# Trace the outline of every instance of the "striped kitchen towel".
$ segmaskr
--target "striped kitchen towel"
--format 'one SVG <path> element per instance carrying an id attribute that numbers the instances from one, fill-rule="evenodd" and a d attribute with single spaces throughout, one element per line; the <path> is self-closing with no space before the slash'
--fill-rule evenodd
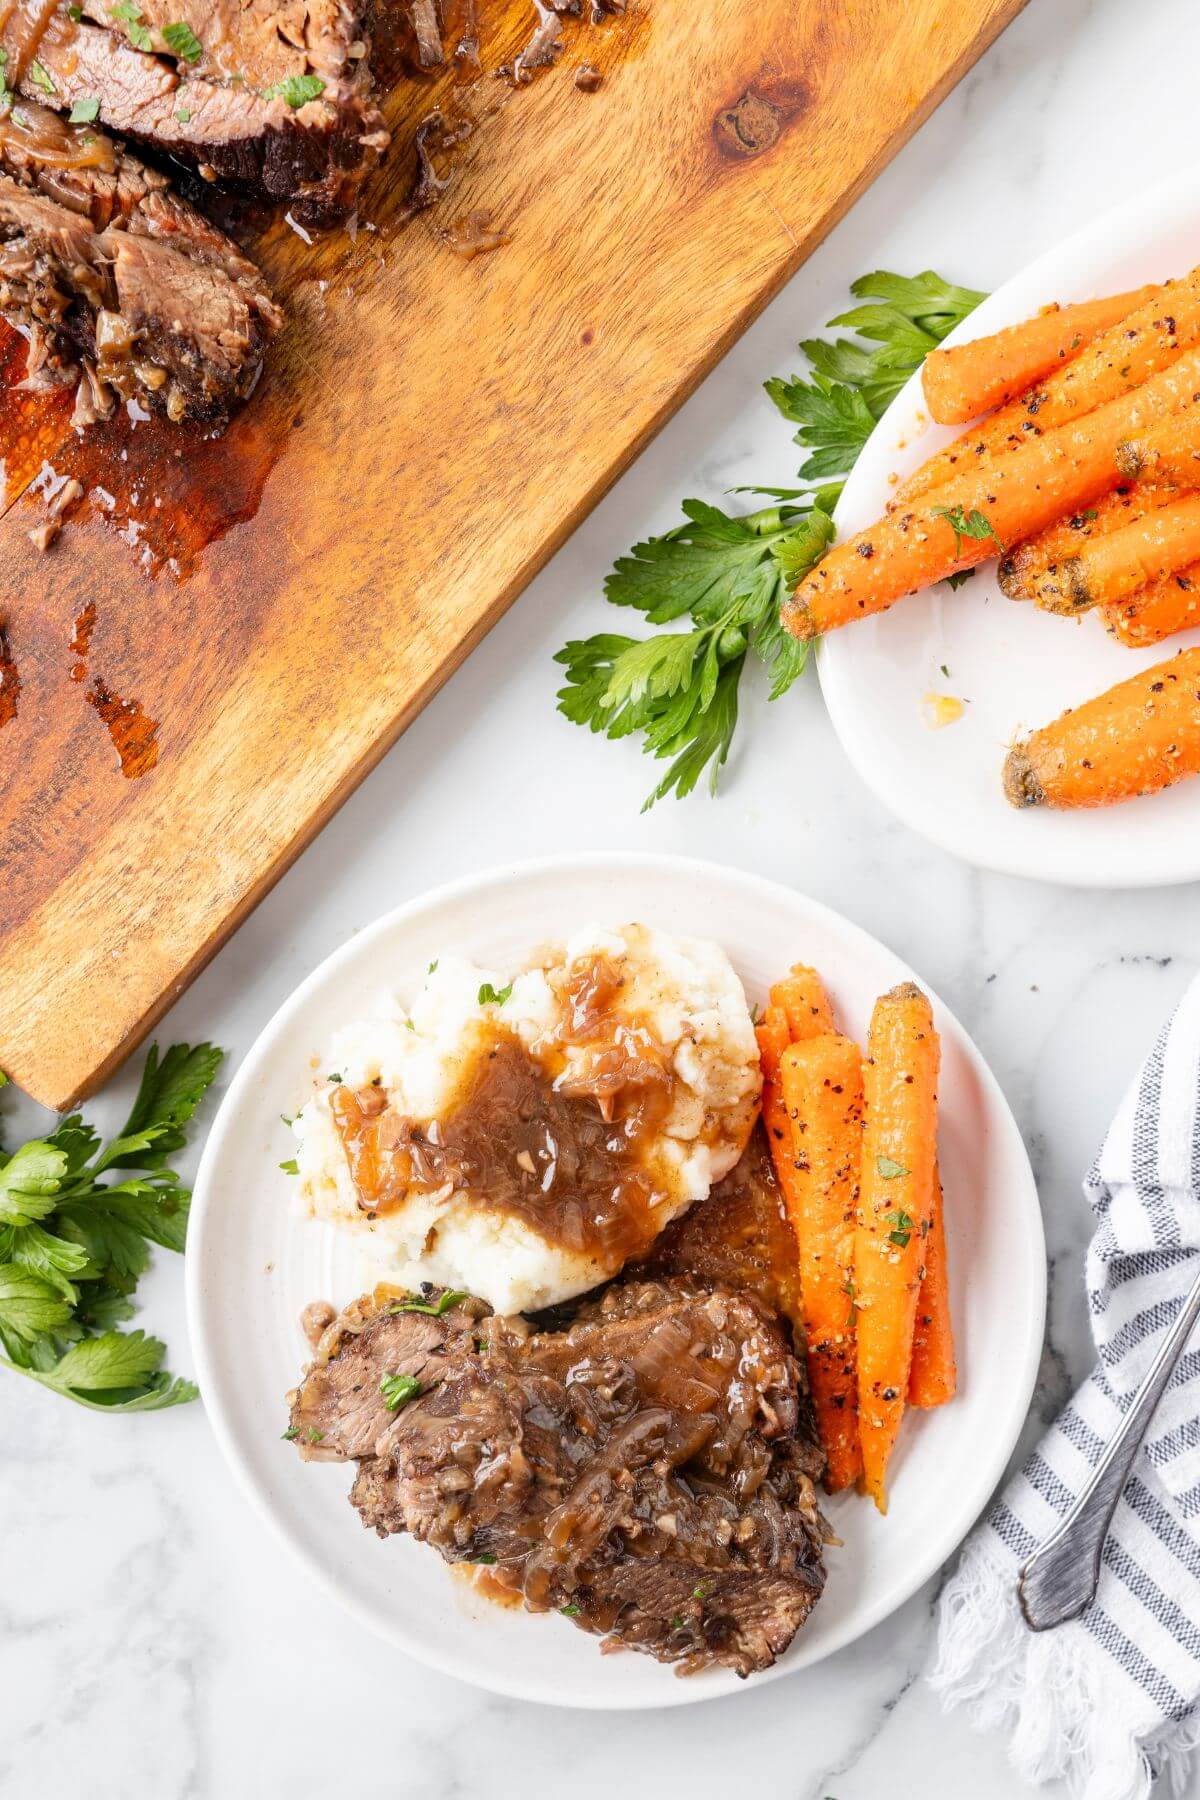
<path id="1" fill-rule="evenodd" d="M 974 1723 L 1007 1734 L 1014 1766 L 1031 1782 L 1060 1778 L 1079 1800 L 1143 1800 L 1160 1774 L 1182 1784 L 1200 1734 L 1200 1335 L 1193 1338 L 1151 1424 L 1109 1534 L 1096 1601 L 1081 1618 L 1039 1635 L 1025 1628 L 1016 1600 L 1016 1574 L 1030 1553 L 1050 1535 L 1085 1483 L 1193 1281 L 1200 1252 L 1200 978 L 1192 984 L 1130 1087 L 1084 1186 L 1098 1225 L 1086 1259 L 1087 1292 L 1098 1365 L 973 1535 L 941 1598 L 936 1663 L 930 1679 L 946 1705 L 966 1704 Z"/>

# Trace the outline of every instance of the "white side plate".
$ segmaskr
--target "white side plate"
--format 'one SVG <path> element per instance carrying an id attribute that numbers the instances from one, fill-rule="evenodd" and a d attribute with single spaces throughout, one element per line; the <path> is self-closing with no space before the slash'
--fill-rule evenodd
<path id="1" fill-rule="evenodd" d="M 902 821 L 957 857 L 1002 872 L 1081 886 L 1125 887 L 1166 885 L 1200 878 L 1200 779 L 1150 798 L 1089 812 L 1015 811 L 1002 796 L 1001 771 L 1007 747 L 1017 737 L 1142 669 L 1200 641 L 1200 631 L 1179 635 L 1147 651 L 1132 651 L 1111 638 L 1095 615 L 1069 621 L 1004 598 L 995 582 L 993 562 L 954 592 L 942 585 L 897 603 L 889 612 L 827 636 L 818 653 L 820 679 L 835 730 L 858 774 Z M 1016 276 L 981 305 L 947 342 L 965 341 L 1026 318 L 1051 301 L 1080 300 L 1189 272 L 1200 245 L 1200 177 L 1191 172 L 1095 222 Z M 883 514 L 896 474 L 903 478 L 957 432 L 925 424 L 919 374 L 903 389 L 874 432 L 848 481 L 838 511 L 839 536 L 858 531 Z M 952 694 L 969 702 L 960 721 L 935 732 L 923 721 L 922 699 L 929 692 Z"/>
<path id="2" fill-rule="evenodd" d="M 297 1317 L 310 1299 L 349 1300 L 367 1283 L 333 1228 L 296 1215 L 293 1184 L 278 1166 L 293 1146 L 279 1115 L 293 1113 L 311 1086 L 310 1058 L 322 1055 L 336 1026 L 371 1008 L 381 984 L 411 996 L 432 958 L 450 947 L 504 970 L 538 944 L 594 921 L 617 924 L 637 919 L 664 931 L 711 936 L 727 949 L 753 1000 L 796 959 L 820 968 L 846 1030 L 863 1037 L 876 995 L 913 973 L 874 939 L 818 904 L 779 886 L 723 867 L 680 859 L 615 855 L 559 859 L 494 871 L 420 898 L 355 936 L 316 971 L 274 1017 L 238 1070 L 209 1136 L 196 1184 L 186 1267 L 190 1325 L 205 1404 L 224 1454 L 249 1494 L 320 1582 L 366 1624 L 417 1659 L 486 1688 L 532 1700 L 601 1708 L 675 1706 L 735 1691 L 744 1685 L 724 1671 L 685 1680 L 640 1654 L 601 1657 L 595 1640 L 556 1616 L 528 1616 L 484 1601 L 431 1550 L 399 1537 L 381 1541 L 364 1530 L 346 1497 L 352 1472 L 342 1465 L 304 1465 L 280 1435 L 286 1424 L 285 1395 L 308 1355 Z M 774 1675 L 804 1668 L 858 1637 L 904 1601 L 954 1550 L 985 1503 L 1015 1443 L 1032 1393 L 1041 1346 L 1045 1298 L 1044 1242 L 1035 1185 L 1020 1135 L 998 1085 L 961 1027 L 934 999 L 943 1045 L 941 1153 L 962 1393 L 950 1407 L 906 1419 L 891 1476 L 891 1512 L 885 1520 L 863 1499 L 839 1497 L 828 1510 L 845 1547 L 829 1550 L 826 1594 Z"/>

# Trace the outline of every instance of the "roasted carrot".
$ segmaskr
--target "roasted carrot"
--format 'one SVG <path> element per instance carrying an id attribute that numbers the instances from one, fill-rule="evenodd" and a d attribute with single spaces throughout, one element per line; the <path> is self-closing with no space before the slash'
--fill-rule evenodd
<path id="1" fill-rule="evenodd" d="M 1158 791 L 1200 771 L 1200 650 L 1182 650 L 1175 657 L 1136 674 L 1036 732 L 1009 752 L 1003 772 L 1005 795 L 1014 806 L 1044 805 L 1059 808 L 1102 806 Z"/>
<path id="2" fill-rule="evenodd" d="M 1199 269 L 1182 280 L 1167 284 L 1159 295 L 1100 336 L 1067 365 L 938 452 L 896 488 L 888 510 L 911 503 L 924 494 L 960 476 L 991 456 L 1000 456 L 1115 399 L 1170 365 L 1180 353 L 1200 344 L 1200 273 Z"/>
<path id="3" fill-rule="evenodd" d="M 1087 543 L 1079 553 L 1049 567 L 1033 581 L 1033 597 L 1039 608 L 1056 613 L 1074 615 L 1095 605 L 1113 603 L 1200 559 L 1200 496 L 1188 495 L 1150 513 L 1141 519 Z"/>
<path id="4" fill-rule="evenodd" d="M 973 473 L 928 494 L 915 507 L 892 514 L 833 550 L 801 583 L 780 611 L 783 623 L 794 636 L 805 640 L 887 608 L 903 595 L 984 560 L 1109 490 L 1119 479 L 1114 459 L 1116 445 L 1158 419 L 1200 404 L 1200 351 L 1197 347 L 1138 389 L 1025 445 L 1020 451 L 985 463 Z"/>
<path id="5" fill-rule="evenodd" d="M 1077 554 L 1085 544 L 1140 519 L 1149 512 L 1178 498 L 1175 489 L 1147 484 L 1125 484 L 1093 500 L 1090 505 L 1063 516 L 1038 533 L 1014 546 L 998 563 L 997 578 L 1002 591 L 1011 599 L 1033 599 L 1037 579 L 1047 568 Z"/>
<path id="6" fill-rule="evenodd" d="M 1200 561 L 1142 588 L 1114 605 L 1099 607 L 1100 614 L 1109 632 L 1125 645 L 1135 648 L 1148 647 L 1178 633 L 1200 625 Z"/>
<path id="7" fill-rule="evenodd" d="M 780 1058 L 791 1041 L 787 1018 L 781 1007 L 769 1003 L 755 1029 L 764 1079 L 773 1083 L 778 1083 Z"/>
<path id="8" fill-rule="evenodd" d="M 1062 365 L 1102 333 L 1154 298 L 1161 289 L 1148 286 L 1123 294 L 1065 306 L 1053 305 L 1022 323 L 957 346 L 932 350 L 922 368 L 922 385 L 929 414 L 941 424 L 967 423 L 1012 398 Z"/>
<path id="9" fill-rule="evenodd" d="M 945 1241 L 943 1198 L 940 1178 L 935 1164 L 930 1228 L 924 1244 L 924 1270 L 918 1300 L 908 1392 L 908 1404 L 923 1408 L 931 1408 L 944 1404 L 954 1397 L 957 1384 L 957 1372 L 950 1307 Z"/>
<path id="10" fill-rule="evenodd" d="M 859 1409 L 865 1485 L 880 1511 L 886 1511 L 885 1472 L 904 1410 L 909 1386 L 915 1320 L 934 1192 L 939 1044 L 928 999 L 914 983 L 903 983 L 877 1000 L 872 1017 L 864 1072 L 865 1120 L 860 1198 L 854 1249 L 854 1281 L 857 1305 Z"/>
<path id="11" fill-rule="evenodd" d="M 770 988 L 770 1003 L 772 1007 L 781 1009 L 786 1017 L 791 1041 L 800 1041 L 816 1034 L 834 1030 L 831 1004 L 816 970 L 801 964 L 792 967 L 788 977 Z"/>
<path id="12" fill-rule="evenodd" d="M 792 1136 L 780 1087 L 780 1061 L 792 1042 L 833 1030 L 831 1006 L 817 972 L 797 964 L 787 981 L 775 985 L 770 992 L 770 1001 L 755 1029 L 763 1075 L 761 1110 L 773 1163 L 789 1217 L 794 1221 L 795 1213 L 790 1192 L 794 1170 L 791 1149 Z M 781 998 L 786 997 L 795 1009 L 796 1027 L 791 1026 Z"/>
<path id="13" fill-rule="evenodd" d="M 858 1046 L 840 1034 L 828 1033 L 791 1045 L 781 1059 L 781 1089 L 790 1127 L 793 1168 L 789 1204 L 796 1209 L 792 1220 L 799 1248 L 803 1316 L 807 1343 L 807 1367 L 818 1432 L 827 1454 L 826 1487 L 833 1493 L 857 1482 L 863 1470 L 857 1420 L 858 1402 L 854 1320 L 853 1251 L 860 1168 L 863 1107 L 862 1059 Z"/>
<path id="14" fill-rule="evenodd" d="M 1163 483 L 1183 488 L 1200 487 L 1200 420 L 1188 414 L 1178 418 L 1172 418 L 1140 438 L 1126 440 L 1117 445 L 1116 459 L 1120 472 L 1128 479 Z"/>

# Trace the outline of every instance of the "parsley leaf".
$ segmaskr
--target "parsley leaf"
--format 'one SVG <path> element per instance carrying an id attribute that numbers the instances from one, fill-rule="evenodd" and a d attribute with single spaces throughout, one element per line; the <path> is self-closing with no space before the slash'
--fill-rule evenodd
<path id="1" fill-rule="evenodd" d="M 882 1178 L 889 1180 L 907 1176 L 910 1172 L 907 1168 L 883 1154 L 878 1154 L 876 1158 L 877 1171 Z"/>
<path id="2" fill-rule="evenodd" d="M 392 1304 L 388 1310 L 394 1315 L 410 1312 L 428 1315 L 434 1317 L 441 1317 L 451 1309 L 469 1296 L 466 1290 L 447 1290 L 436 1302 L 430 1303 L 419 1302 L 415 1300 Z"/>
<path id="3" fill-rule="evenodd" d="M 478 990 L 477 1001 L 479 1005 L 493 1005 L 502 1006 L 509 998 L 513 990 L 513 984 L 511 980 L 504 988 L 498 990 L 489 982 L 483 983 Z"/>
<path id="4" fill-rule="evenodd" d="M 126 25 L 128 38 L 135 48 L 145 51 L 152 49 L 153 41 L 151 33 L 142 22 L 141 8 L 130 0 L 121 0 L 109 8 L 110 18 Z"/>
<path id="5" fill-rule="evenodd" d="M 830 322 L 857 335 L 805 340 L 799 345 L 810 366 L 807 375 L 769 379 L 765 389 L 784 417 L 797 425 L 796 440 L 806 452 L 800 480 L 826 486 L 758 486 L 733 490 L 757 494 L 775 503 L 740 518 L 696 498 L 682 502 L 683 521 L 672 530 L 639 544 L 616 562 L 603 588 L 608 602 L 640 612 L 650 627 L 675 627 L 645 639 L 608 632 L 567 643 L 554 660 L 567 671 L 557 707 L 567 720 L 613 741 L 637 736 L 646 755 L 670 761 L 667 772 L 646 802 L 691 793 L 706 768 L 714 794 L 737 727 L 739 682 L 749 658 L 769 669 L 771 701 L 785 694 L 806 667 L 809 646 L 791 637 L 779 623 L 780 602 L 814 566 L 834 539 L 833 509 L 846 476 L 882 413 L 925 357 L 985 297 L 927 272 L 910 278 L 878 270 L 855 283 L 852 292 L 859 305 Z"/>
<path id="6" fill-rule="evenodd" d="M 100 100 L 95 97 L 78 99 L 73 103 L 69 115 L 69 122 L 74 124 L 94 122 L 98 117 L 100 110 Z"/>
<path id="7" fill-rule="evenodd" d="M 186 22 L 168 23 L 163 29 L 162 36 L 169 49 L 187 63 L 193 64 L 199 60 L 203 53 L 203 46 L 192 29 Z"/>
<path id="8" fill-rule="evenodd" d="M 422 1392 L 422 1384 L 417 1378 L 407 1374 L 385 1375 L 380 1379 L 379 1390 L 389 1409 L 394 1411 L 407 1404 Z"/>
<path id="9" fill-rule="evenodd" d="M 289 76 L 283 81 L 265 90 L 264 98 L 281 98 L 294 110 L 317 98 L 324 92 L 325 84 L 322 78 L 311 74 Z"/>
<path id="10" fill-rule="evenodd" d="M 962 556 L 962 545 L 965 540 L 984 541 L 990 539 L 994 541 L 1001 555 L 1004 551 L 1004 546 L 994 529 L 984 514 L 977 509 L 973 509 L 967 514 L 960 505 L 952 508 L 936 507 L 931 509 L 934 516 L 944 518 L 955 534 L 955 557 Z"/>
<path id="11" fill-rule="evenodd" d="M 35 1140 L 24 1144 L 0 1169 L 0 1224 L 25 1225 L 48 1216 L 54 1210 L 57 1193 L 67 1169 L 67 1155 L 48 1141 Z"/>
<path id="12" fill-rule="evenodd" d="M 35 60 L 31 63 L 29 72 L 31 81 L 38 89 L 47 94 L 53 94 L 55 90 L 54 82 L 45 68 L 39 61 Z"/>
<path id="13" fill-rule="evenodd" d="M 888 1234 L 888 1241 L 901 1248 L 907 1248 L 916 1222 L 902 1209 L 886 1215 L 894 1227 Z"/>
<path id="14" fill-rule="evenodd" d="M 133 1314 L 131 1295 L 149 1260 L 149 1243 L 183 1251 L 190 1195 L 164 1161 L 168 1153 L 184 1146 L 186 1125 L 216 1071 L 222 1054 L 209 1046 L 178 1045 L 160 1061 L 151 1048 L 133 1110 L 118 1135 L 106 1144 L 78 1113 L 64 1118 L 47 1138 L 29 1141 L 8 1158 L 0 1152 L 0 1361 L 60 1395 L 97 1410 L 152 1411 L 194 1399 L 197 1391 L 192 1382 L 172 1378 L 161 1368 L 166 1349 L 158 1339 L 115 1329 Z"/>
<path id="15" fill-rule="evenodd" d="M 567 670 L 567 685 L 558 692 L 559 710 L 572 721 L 615 740 L 639 732 L 647 754 L 672 764 L 645 804 L 647 808 L 670 791 L 686 796 L 709 765 L 711 792 L 729 752 L 738 714 L 738 684 L 749 650 L 770 670 L 772 699 L 784 693 L 805 667 L 807 648 L 782 630 L 778 609 L 787 587 L 817 561 L 833 537 L 831 496 L 819 494 L 826 507 L 776 504 L 741 519 L 704 502 L 684 501 L 686 522 L 664 537 L 641 543 L 617 562 L 605 585 L 610 602 L 640 610 L 650 624 L 665 624 L 689 614 L 693 628 L 641 639 L 606 633 L 568 643 L 554 659 Z"/>

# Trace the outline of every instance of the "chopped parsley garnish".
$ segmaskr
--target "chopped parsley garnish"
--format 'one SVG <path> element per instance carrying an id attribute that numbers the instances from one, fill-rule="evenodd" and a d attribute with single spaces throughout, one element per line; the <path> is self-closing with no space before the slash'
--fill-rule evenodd
<path id="1" fill-rule="evenodd" d="M 90 97 L 77 100 L 73 103 L 69 116 L 69 122 L 74 124 L 89 123 L 93 122 L 97 119 L 100 109 L 100 102 L 98 98 Z"/>
<path id="2" fill-rule="evenodd" d="M 485 982 L 479 987 L 477 1001 L 479 1005 L 503 1005 L 509 998 L 513 990 L 513 982 L 499 990 L 495 989 L 491 983 Z"/>
<path id="3" fill-rule="evenodd" d="M 151 33 L 141 21 L 142 16 L 140 7 L 131 0 L 119 0 L 118 4 L 110 7 L 109 12 L 111 18 L 126 25 L 128 37 L 135 48 L 146 51 L 151 49 L 153 42 Z"/>
<path id="4" fill-rule="evenodd" d="M 858 1316 L 857 1295 L 857 1290 L 852 1279 L 848 1278 L 840 1290 L 849 1298 L 851 1303 L 848 1312 L 848 1324 L 852 1326 L 856 1324 Z"/>
<path id="5" fill-rule="evenodd" d="M 581 1607 L 576 1603 L 569 1603 L 559 1609 L 562 1615 L 569 1618 L 574 1618 L 579 1616 L 581 1612 Z"/>
<path id="6" fill-rule="evenodd" d="M 558 709 L 568 720 L 610 740 L 637 738 L 646 754 L 669 764 L 645 807 L 668 794 L 685 797 L 705 773 L 714 794 L 738 724 L 740 680 L 748 661 L 767 666 L 771 701 L 783 695 L 807 666 L 809 646 L 786 633 L 779 620 L 780 602 L 822 558 L 835 536 L 831 515 L 844 481 L 883 411 L 932 348 L 971 312 L 984 295 L 946 283 L 931 271 L 909 278 L 878 270 L 853 284 L 858 306 L 830 322 L 857 335 L 804 341 L 800 347 L 811 366 L 806 378 L 770 379 L 765 390 L 784 416 L 798 426 L 796 440 L 806 452 L 798 486 L 748 488 L 774 503 L 741 517 L 695 498 L 682 502 L 683 519 L 674 529 L 637 545 L 616 563 L 604 585 L 610 603 L 638 612 L 656 634 L 642 638 L 608 631 L 566 644 L 554 657 L 567 673 L 557 697 Z"/>
<path id="7" fill-rule="evenodd" d="M 330 1074 L 327 1078 L 330 1084 L 341 1084 L 343 1081 L 342 1073 L 338 1072 Z"/>
<path id="8" fill-rule="evenodd" d="M 190 64 L 197 62 L 203 54 L 203 47 L 190 26 L 185 21 L 165 25 L 162 36 L 169 49 L 180 58 Z"/>
<path id="9" fill-rule="evenodd" d="M 280 1170 L 291 1175 L 298 1175 L 298 1161 L 294 1158 L 290 1158 L 279 1163 Z"/>
<path id="10" fill-rule="evenodd" d="M 67 15 L 70 20 L 75 23 L 81 23 L 83 16 L 82 6 L 76 4 L 70 4 L 67 9 Z"/>
<path id="11" fill-rule="evenodd" d="M 685 1622 L 683 1616 L 678 1614 L 673 1616 L 670 1622 L 670 1630 L 675 1631 L 683 1628 Z"/>
<path id="12" fill-rule="evenodd" d="M 711 1593 L 712 1589 L 711 1585 L 702 1583 L 693 1590 L 693 1598 L 702 1603 Z"/>
<path id="13" fill-rule="evenodd" d="M 30 66 L 30 79 L 39 90 L 52 95 L 55 91 L 55 85 L 49 74 L 39 61 L 34 60 Z"/>
<path id="14" fill-rule="evenodd" d="M 385 1375 L 380 1380 L 379 1390 L 390 1410 L 397 1410 L 422 1393 L 422 1383 L 416 1378 L 407 1374 Z"/>
<path id="15" fill-rule="evenodd" d="M 434 1317 L 441 1317 L 454 1306 L 469 1297 L 466 1290 L 447 1290 L 436 1302 L 428 1303 L 414 1300 L 392 1304 L 389 1308 L 389 1312 L 394 1315 L 409 1312 L 424 1314 Z"/>
<path id="16" fill-rule="evenodd" d="M 431 975 L 438 969 L 438 959 L 435 959 L 428 964 L 427 974 Z"/>
<path id="17" fill-rule="evenodd" d="M 293 1441 L 299 1436 L 299 1427 L 292 1426 L 285 1430 L 281 1435 L 282 1439 L 286 1441 Z"/>
<path id="18" fill-rule="evenodd" d="M 901 1248 L 907 1248 L 916 1222 L 902 1209 L 886 1215 L 895 1228 L 888 1233 L 888 1241 Z"/>
<path id="19" fill-rule="evenodd" d="M 306 1433 L 306 1438 L 309 1443 L 314 1445 L 320 1443 L 325 1437 L 325 1432 L 314 1427 L 309 1427 Z"/>
<path id="20" fill-rule="evenodd" d="M 485 1552 L 468 1560 L 475 1564 L 491 1565 L 497 1563 L 497 1558 L 494 1553 Z"/>
<path id="21" fill-rule="evenodd" d="M 175 115 L 177 120 L 186 124 L 190 122 L 191 114 L 189 110 L 185 108 L 178 108 Z"/>
<path id="22" fill-rule="evenodd" d="M 948 666 L 943 663 L 940 667 L 940 672 L 944 678 L 949 679 L 949 671 Z"/>
<path id="23" fill-rule="evenodd" d="M 953 591 L 975 576 L 976 571 L 974 567 L 950 572 L 947 576 L 943 578 L 943 583 Z"/>
<path id="24" fill-rule="evenodd" d="M 877 1171 L 883 1179 L 891 1180 L 908 1175 L 911 1171 L 883 1154 L 878 1154 L 876 1158 Z"/>
<path id="25" fill-rule="evenodd" d="M 1002 554 L 1005 546 L 984 514 L 975 508 L 967 514 L 961 505 L 951 508 L 935 506 L 932 510 L 933 516 L 944 518 L 955 534 L 955 556 L 962 556 L 962 544 L 967 540 L 980 541 L 993 540 Z"/>
<path id="26" fill-rule="evenodd" d="M 324 92 L 325 86 L 324 80 L 314 74 L 294 75 L 265 90 L 264 98 L 282 98 L 290 108 L 297 109 L 317 98 Z"/>

